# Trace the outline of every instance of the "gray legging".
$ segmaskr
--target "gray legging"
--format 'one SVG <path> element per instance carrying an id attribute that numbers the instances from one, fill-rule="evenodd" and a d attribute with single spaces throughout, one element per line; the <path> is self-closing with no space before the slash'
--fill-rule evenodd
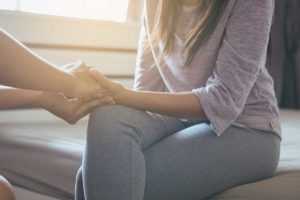
<path id="1" fill-rule="evenodd" d="M 219 138 L 207 123 L 186 123 L 181 120 L 117 105 L 110 105 L 95 109 L 91 114 L 88 129 L 86 148 L 82 167 L 77 174 L 76 195 L 76 200 L 198 200 L 203 199 L 237 185 L 253 182 L 272 176 L 278 164 L 280 145 L 280 139 L 274 134 L 269 132 L 256 130 L 249 128 L 234 126 L 229 127 Z"/>

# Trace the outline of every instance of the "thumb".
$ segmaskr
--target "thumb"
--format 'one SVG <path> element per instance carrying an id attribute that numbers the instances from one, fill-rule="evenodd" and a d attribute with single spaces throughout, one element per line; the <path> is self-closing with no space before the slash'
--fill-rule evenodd
<path id="1" fill-rule="evenodd" d="M 110 80 L 101 73 L 96 69 L 94 68 L 90 68 L 89 71 L 90 74 L 93 79 L 103 87 L 106 88 L 110 88 Z"/>

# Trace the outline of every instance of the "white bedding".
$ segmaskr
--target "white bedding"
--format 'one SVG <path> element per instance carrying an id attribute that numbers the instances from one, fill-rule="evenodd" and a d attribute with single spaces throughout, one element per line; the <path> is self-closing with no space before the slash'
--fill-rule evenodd
<path id="1" fill-rule="evenodd" d="M 85 119 L 75 126 L 70 126 L 45 112 L 38 110 L 26 110 L 22 111 L 0 111 L 0 174 L 5 176 L 18 186 L 16 194 L 22 196 L 22 200 L 26 200 L 24 192 L 29 195 L 28 200 L 44 200 L 40 195 L 29 191 L 37 192 L 60 199 L 73 199 L 75 176 L 77 170 L 81 162 L 81 155 L 84 147 L 85 131 L 88 120 Z M 211 198 L 215 200 L 224 199 L 284 199 L 296 199 L 300 197 L 300 155 L 300 112 L 284 110 L 281 110 L 281 117 L 283 128 L 283 137 L 280 162 L 276 177 L 258 182 L 240 186 L 233 188 Z"/>

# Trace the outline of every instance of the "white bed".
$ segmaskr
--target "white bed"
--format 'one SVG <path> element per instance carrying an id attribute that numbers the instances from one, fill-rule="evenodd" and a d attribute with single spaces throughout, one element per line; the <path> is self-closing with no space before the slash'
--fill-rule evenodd
<path id="1" fill-rule="evenodd" d="M 73 199 L 75 176 L 77 170 L 81 162 L 81 155 L 84 148 L 85 134 L 85 130 L 87 123 L 87 118 L 84 119 L 74 126 L 69 126 L 47 113 L 39 110 L 27 110 L 19 111 L 0 111 L 0 173 L 9 179 L 15 185 L 15 189 L 17 200 L 40 200 Z M 281 110 L 281 119 L 283 127 L 283 137 L 280 162 L 279 167 L 275 176 L 269 179 L 233 188 L 211 198 L 212 200 L 235 199 L 270 199 L 275 200 L 296 199 L 300 199 L 300 111 L 285 110 Z"/>

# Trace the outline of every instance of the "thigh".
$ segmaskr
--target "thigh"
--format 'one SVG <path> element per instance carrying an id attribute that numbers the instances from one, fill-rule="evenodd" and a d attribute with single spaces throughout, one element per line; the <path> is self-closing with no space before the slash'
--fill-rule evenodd
<path id="1" fill-rule="evenodd" d="M 114 105 L 112 106 L 105 106 L 98 108 L 91 113 L 88 129 L 88 133 L 86 147 L 83 159 L 83 175 L 84 195 L 87 199 L 91 198 L 108 199 L 127 199 L 132 198 L 142 200 L 145 182 L 145 164 L 144 155 L 142 150 L 149 147 L 164 138 L 184 128 L 183 123 L 178 119 L 168 117 L 130 108 L 124 106 Z M 81 182 L 77 182 L 79 188 Z"/>
<path id="2" fill-rule="evenodd" d="M 174 133 L 184 129 L 184 125 L 180 119 L 157 114 L 136 109 L 130 108 L 125 106 L 117 105 L 109 105 L 103 106 L 93 110 L 90 115 L 89 123 L 88 128 L 88 142 L 97 144 L 97 141 L 112 138 L 116 140 L 119 138 L 130 136 L 135 139 L 139 146 L 143 149 L 147 148 L 156 142 Z"/>
<path id="3" fill-rule="evenodd" d="M 185 129 L 178 132 L 157 143 L 144 151 L 146 163 L 146 179 L 145 200 L 180 200 L 184 199 L 193 200 L 200 200 L 237 185 L 255 181 L 271 176 L 278 164 L 279 150 L 279 139 L 273 134 L 268 132 L 258 131 L 248 128 L 243 128 L 232 126 L 226 130 L 222 136 L 218 137 L 208 124 L 202 123 Z"/>

